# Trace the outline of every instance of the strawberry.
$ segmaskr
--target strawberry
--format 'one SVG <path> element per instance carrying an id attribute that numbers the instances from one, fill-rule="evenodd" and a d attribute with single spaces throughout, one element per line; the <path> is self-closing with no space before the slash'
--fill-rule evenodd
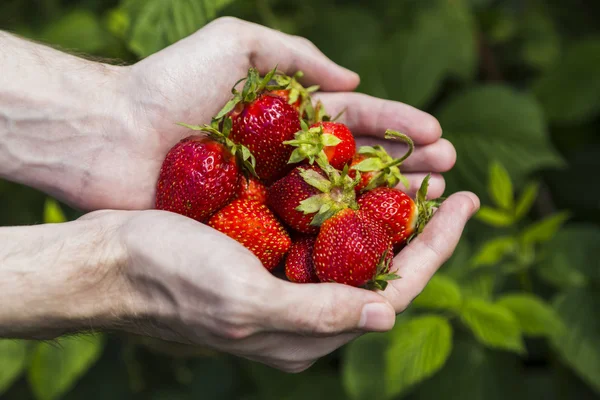
<path id="1" fill-rule="evenodd" d="M 310 128 L 302 121 L 301 125 L 303 129 L 295 134 L 295 139 L 283 143 L 298 147 L 292 153 L 290 157 L 289 163 L 297 163 L 305 159 L 307 159 L 311 165 L 318 156 L 322 161 L 326 160 L 333 167 L 340 170 L 349 162 L 350 162 L 356 151 L 356 144 L 352 133 L 348 127 L 342 123 L 329 121 L 313 123 Z"/>
<path id="2" fill-rule="evenodd" d="M 208 225 L 237 241 L 250 250 L 263 264 L 267 270 L 273 270 L 280 262 L 288 251 L 291 245 L 291 240 L 285 229 L 269 209 L 263 204 L 245 199 L 235 200 L 220 210 L 208 220 Z"/>
<path id="3" fill-rule="evenodd" d="M 402 191 L 395 188 L 383 187 L 376 188 L 361 195 L 358 199 L 360 210 L 374 219 L 384 224 L 388 229 L 392 237 L 392 243 L 397 250 L 403 245 L 422 232 L 423 228 L 433 215 L 433 208 L 437 207 L 441 204 L 441 199 L 431 200 L 427 201 L 426 197 L 430 174 L 424 180 L 418 192 L 415 200 Z"/>
<path id="4" fill-rule="evenodd" d="M 233 123 L 230 138 L 233 142 L 246 146 L 252 153 L 256 159 L 256 172 L 259 178 L 269 184 L 283 175 L 292 168 L 287 163 L 293 149 L 282 142 L 293 139 L 295 133 L 300 130 L 300 116 L 298 111 L 280 96 L 274 95 L 269 91 L 281 89 L 281 85 L 269 85 L 276 72 L 274 69 L 261 80 L 256 69 L 250 67 L 242 93 L 233 88 L 234 96 L 213 119 L 213 122 L 218 124 L 226 116 L 231 117 Z"/>
<path id="5" fill-rule="evenodd" d="M 342 209 L 351 206 L 357 207 L 355 199 L 354 183 L 348 175 L 340 172 L 323 163 L 323 168 L 316 165 L 302 165 L 295 168 L 287 175 L 276 182 L 268 189 L 267 204 L 284 222 L 292 228 L 302 233 L 313 234 L 318 232 L 318 227 L 323 221 Z"/>
<path id="6" fill-rule="evenodd" d="M 391 239 L 387 229 L 380 223 L 370 217 L 362 211 L 348 208 L 339 212 L 324 222 L 321 227 L 315 243 L 313 255 L 316 273 L 321 282 L 335 282 L 352 286 L 373 289 L 385 289 L 388 280 L 396 279 L 397 275 L 388 273 L 393 255 Z"/>
<path id="7" fill-rule="evenodd" d="M 256 201 L 260 203 L 266 203 L 267 189 L 265 185 L 261 183 L 258 179 L 251 177 L 240 179 L 239 184 L 236 191 L 235 199 L 246 199 Z"/>
<path id="8" fill-rule="evenodd" d="M 285 266 L 285 273 L 287 278 L 291 281 L 297 283 L 318 283 L 319 279 L 314 269 L 313 250 L 316 238 L 315 236 L 305 236 L 293 242 L 286 259 Z"/>
<path id="9" fill-rule="evenodd" d="M 412 153 L 414 149 L 414 144 L 411 138 L 405 135 L 395 131 L 387 130 L 385 134 L 385 139 L 398 139 L 408 144 L 408 151 L 401 157 L 397 159 L 393 159 L 382 146 L 378 145 L 374 146 L 361 146 L 357 153 L 353 158 L 350 165 L 350 176 L 354 177 L 355 171 L 361 172 L 361 179 L 359 183 L 355 188 L 358 193 L 374 189 L 381 186 L 394 187 L 401 183 L 408 188 L 409 184 L 405 177 L 401 173 L 399 167 Z"/>
<path id="10" fill-rule="evenodd" d="M 168 152 L 162 164 L 157 183 L 155 201 L 155 209 L 174 212 L 189 217 L 198 221 L 203 222 L 215 212 L 229 202 L 233 197 L 238 183 L 240 166 L 251 172 L 253 168 L 254 159 L 248 150 L 227 140 L 228 131 L 220 132 L 207 126 L 202 127 L 180 124 L 195 130 L 206 131 L 208 135 L 196 135 L 190 136 L 176 143 Z"/>
<path id="11" fill-rule="evenodd" d="M 291 90 L 289 89 L 277 89 L 279 90 L 274 90 L 270 92 L 272 94 L 281 97 L 287 102 L 291 105 L 297 110 L 299 111 L 302 103 L 302 100 L 298 97 L 297 97 L 294 102 L 294 98 L 291 95 Z"/>

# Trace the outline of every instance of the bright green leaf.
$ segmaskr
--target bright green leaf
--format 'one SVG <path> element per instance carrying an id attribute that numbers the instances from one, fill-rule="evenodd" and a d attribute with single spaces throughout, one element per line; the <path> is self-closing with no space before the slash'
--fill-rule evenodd
<path id="1" fill-rule="evenodd" d="M 501 352 L 490 350 L 473 340 L 457 339 L 451 355 L 443 369 L 421 385 L 414 398 L 421 400 L 441 399 L 446 400 L 493 400 L 522 399 L 516 395 L 523 394 L 524 373 L 521 364 L 521 360 L 516 356 L 510 353 Z"/>
<path id="2" fill-rule="evenodd" d="M 62 223 L 68 221 L 64 214 L 59 204 L 53 199 L 47 198 L 45 203 L 44 210 L 44 223 Z"/>
<path id="3" fill-rule="evenodd" d="M 464 298 L 477 298 L 485 300 L 489 300 L 492 296 L 495 287 L 500 277 L 494 270 L 478 270 L 477 274 L 473 274 L 461 282 L 461 288 Z"/>
<path id="4" fill-rule="evenodd" d="M 552 146 L 548 136 L 543 114 L 535 99 L 504 86 L 494 85 L 487 85 L 471 89 L 453 96 L 445 103 L 437 114 L 444 131 L 444 136 L 455 145 L 458 155 L 457 162 L 453 170 L 445 175 L 449 191 L 470 190 L 481 196 L 486 192 L 487 173 L 489 160 L 496 160 L 505 166 L 515 186 L 520 186 L 531 173 L 542 168 L 563 165 L 563 160 Z"/>
<path id="5" fill-rule="evenodd" d="M 456 310 L 460 308 L 462 302 L 462 298 L 459 286 L 452 278 L 438 274 L 433 276 L 424 289 L 414 300 L 412 304 L 417 307 L 440 309 Z"/>
<path id="6" fill-rule="evenodd" d="M 597 316 L 600 305 L 600 298 L 595 291 L 578 288 L 574 288 L 556 298 L 554 305 L 555 309 L 567 328 L 558 332 L 552 338 L 553 347 L 567 364 L 583 379 L 600 394 L 600 320 Z"/>
<path id="7" fill-rule="evenodd" d="M 515 316 L 507 309 L 501 306 L 478 299 L 472 299 L 465 303 L 461 313 L 461 319 L 471 330 L 477 339 L 482 343 L 491 348 L 513 351 L 519 353 L 524 353 L 525 350 L 520 328 Z"/>
<path id="8" fill-rule="evenodd" d="M 33 353 L 29 374 L 29 382 L 37 400 L 56 400 L 71 389 L 75 384 L 100 357 L 103 347 L 103 337 L 99 335 L 81 335 L 60 338 L 56 343 L 41 343 L 37 345 Z"/>
<path id="9" fill-rule="evenodd" d="M 498 237 L 486 242 L 478 252 L 473 257 L 470 264 L 474 267 L 477 267 L 493 265 L 498 263 L 507 255 L 514 252 L 517 244 L 516 240 L 510 236 L 501 236 L 503 237 Z"/>
<path id="10" fill-rule="evenodd" d="M 508 227 L 513 225 L 515 221 L 513 215 L 507 211 L 495 209 L 487 206 L 481 206 L 480 210 L 475 214 L 475 218 L 489 225 L 496 227 Z"/>
<path id="11" fill-rule="evenodd" d="M 551 121 L 559 123 L 576 123 L 590 120 L 600 112 L 600 67 L 600 38 L 589 38 L 576 43 L 567 50 L 556 65 L 548 70 L 535 84 L 534 91 L 544 108 L 547 116 Z"/>
<path id="12" fill-rule="evenodd" d="M 542 220 L 536 222 L 527 227 L 522 233 L 522 239 L 525 244 L 544 242 L 549 240 L 558 232 L 561 227 L 570 217 L 570 212 L 566 211 L 552 215 Z"/>
<path id="13" fill-rule="evenodd" d="M 451 353 L 452 345 L 452 327 L 447 319 L 437 316 L 420 316 L 412 319 L 406 323 L 392 335 L 390 346 L 386 353 L 386 392 L 388 399 L 406 392 L 416 384 L 433 375 L 442 367 Z"/>
<path id="14" fill-rule="evenodd" d="M 498 207 L 511 212 L 514 205 L 514 195 L 512 181 L 507 171 L 501 163 L 497 162 L 493 162 L 490 167 L 490 181 L 488 190 L 492 199 Z"/>
<path id="15" fill-rule="evenodd" d="M 561 331 L 564 327 L 560 319 L 554 310 L 541 299 L 534 295 L 522 293 L 516 294 L 506 294 L 497 300 L 497 304 L 503 306 L 512 312 L 519 324 L 521 329 L 526 335 L 533 336 L 547 336 L 554 335 Z"/>
<path id="16" fill-rule="evenodd" d="M 525 188 L 521 194 L 517 202 L 515 209 L 515 217 L 518 221 L 525 216 L 531 209 L 538 195 L 539 189 L 539 184 L 535 183 L 528 183 Z"/>
<path id="17" fill-rule="evenodd" d="M 0 396 L 11 386 L 24 370 L 27 360 L 27 343 L 23 341 L 4 339 L 0 339 Z"/>

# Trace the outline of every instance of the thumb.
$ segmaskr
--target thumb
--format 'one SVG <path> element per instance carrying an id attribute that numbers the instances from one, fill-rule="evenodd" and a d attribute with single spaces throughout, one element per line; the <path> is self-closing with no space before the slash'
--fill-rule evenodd
<path id="1" fill-rule="evenodd" d="M 331 336 L 346 332 L 369 331 L 388 331 L 394 326 L 396 316 L 394 308 L 384 297 L 375 292 L 334 283 L 304 284 L 299 284 L 282 281 L 278 287 L 270 312 L 264 314 L 264 324 L 266 329 L 315 336 Z"/>

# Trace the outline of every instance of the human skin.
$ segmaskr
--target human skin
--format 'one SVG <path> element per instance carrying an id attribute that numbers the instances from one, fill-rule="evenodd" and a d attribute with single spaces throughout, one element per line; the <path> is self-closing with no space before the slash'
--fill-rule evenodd
<path id="1" fill-rule="evenodd" d="M 172 46 L 131 66 L 115 66 L 86 60 L 0 32 L 0 177 L 34 187 L 88 213 L 78 220 L 62 224 L 0 228 L 0 337 L 46 339 L 84 330 L 120 330 L 188 344 L 204 345 L 291 372 L 303 371 L 319 358 L 366 332 L 391 330 L 397 313 L 403 312 L 454 250 L 465 224 L 480 205 L 473 193 L 461 192 L 449 196 L 419 237 L 410 243 L 395 259 L 393 266 L 403 278 L 392 282 L 384 292 L 374 292 L 332 283 L 297 285 L 272 276 L 248 250 L 221 233 L 185 217 L 152 209 L 156 179 L 167 149 L 190 133 L 176 122 L 205 123 L 224 105 L 230 93 L 231 85 L 253 65 L 263 74 L 276 65 L 286 73 L 303 70 L 306 84 L 320 84 L 318 95 L 332 115 L 345 108 L 343 118 L 362 145 L 380 139 L 387 128 L 403 131 L 415 140 L 416 150 L 403 166 L 413 192 L 427 173 L 433 172 L 429 196 L 438 198 L 445 189 L 441 174 L 453 167 L 456 156 L 453 146 L 441 137 L 441 129 L 435 117 L 406 105 L 351 92 L 358 86 L 359 76 L 333 63 L 309 41 L 232 18 L 221 18 Z M 392 153 L 403 151 L 400 144 L 386 143 Z"/>

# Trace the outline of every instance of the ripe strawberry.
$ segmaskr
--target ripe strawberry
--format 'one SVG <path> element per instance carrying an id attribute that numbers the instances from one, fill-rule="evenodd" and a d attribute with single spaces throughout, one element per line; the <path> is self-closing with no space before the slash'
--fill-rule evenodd
<path id="1" fill-rule="evenodd" d="M 318 283 L 319 279 L 314 269 L 313 250 L 316 238 L 315 236 L 305 236 L 293 242 L 286 259 L 285 268 L 285 272 L 286 276 L 290 281 L 298 283 Z"/>
<path id="2" fill-rule="evenodd" d="M 283 258 L 291 246 L 291 240 L 285 229 L 268 208 L 263 204 L 253 201 L 245 200 L 235 200 L 220 210 L 208 221 L 208 225 L 234 239 L 250 250 L 263 264 L 269 270 L 273 270 Z"/>
<path id="3" fill-rule="evenodd" d="M 357 287 L 385 289 L 388 280 L 398 278 L 393 274 L 389 274 L 389 267 L 393 256 L 393 252 L 390 235 L 385 227 L 380 223 L 372 219 L 362 211 L 347 208 L 339 212 L 324 222 L 316 239 L 313 256 L 317 275 L 321 282 L 335 282 Z"/>
<path id="4" fill-rule="evenodd" d="M 291 90 L 289 89 L 280 89 L 278 90 L 274 90 L 270 92 L 272 94 L 283 98 L 288 104 L 292 105 L 298 112 L 302 103 L 302 100 L 298 97 L 297 97 L 294 102 L 294 98 L 291 97 Z"/>
<path id="5" fill-rule="evenodd" d="M 314 165 L 302 165 L 297 167 L 287 175 L 276 182 L 268 189 L 267 204 L 284 222 L 292 228 L 302 233 L 313 234 L 318 232 L 318 227 L 323 221 L 342 209 L 351 206 L 356 206 L 354 187 L 354 183 L 345 173 L 340 173 L 327 164 L 322 167 Z"/>
<path id="6" fill-rule="evenodd" d="M 312 165 L 316 158 L 321 158 L 322 163 L 326 160 L 330 165 L 339 170 L 343 169 L 346 164 L 350 162 L 356 151 L 356 145 L 355 140 L 349 128 L 345 125 L 341 123 L 328 121 L 324 122 L 319 122 L 312 124 L 310 128 L 302 121 L 301 125 L 303 129 L 295 134 L 295 139 L 283 143 L 298 147 L 291 154 L 289 163 L 298 163 L 306 158 Z"/>
<path id="7" fill-rule="evenodd" d="M 269 85 L 275 74 L 275 69 L 261 79 L 256 69 L 250 67 L 242 93 L 233 89 L 234 96 L 214 118 L 213 122 L 218 124 L 225 116 L 231 117 L 233 124 L 230 139 L 234 142 L 246 146 L 252 153 L 257 160 L 256 171 L 259 178 L 269 184 L 286 173 L 291 168 L 287 163 L 293 149 L 282 142 L 293 139 L 294 135 L 300 128 L 300 118 L 299 113 L 296 109 L 280 96 L 273 95 L 270 91 L 280 89 L 282 85 Z"/>
<path id="8" fill-rule="evenodd" d="M 236 192 L 235 199 L 246 199 L 256 201 L 260 203 L 266 203 L 267 192 L 267 188 L 258 179 L 251 177 L 248 178 L 242 177 L 239 182 Z"/>
<path id="9" fill-rule="evenodd" d="M 415 200 L 402 191 L 395 188 L 382 187 L 374 189 L 363 194 L 359 197 L 358 202 L 361 210 L 372 218 L 381 222 L 389 229 L 394 247 L 397 250 L 421 233 L 427 223 L 433 215 L 433 209 L 439 207 L 443 199 L 428 200 L 426 198 L 430 175 L 428 175 L 422 183 Z"/>
<path id="10" fill-rule="evenodd" d="M 407 189 L 409 184 L 405 177 L 401 174 L 399 167 L 412 153 L 414 149 L 414 144 L 411 138 L 405 135 L 395 131 L 387 130 L 385 134 L 385 138 L 390 139 L 398 139 L 408 144 L 408 151 L 401 157 L 397 159 L 393 159 L 382 146 L 361 146 L 357 153 L 353 158 L 350 165 L 350 176 L 354 178 L 357 170 L 361 173 L 360 182 L 355 188 L 358 193 L 370 190 L 382 186 L 393 187 L 397 186 L 400 181 Z"/>

